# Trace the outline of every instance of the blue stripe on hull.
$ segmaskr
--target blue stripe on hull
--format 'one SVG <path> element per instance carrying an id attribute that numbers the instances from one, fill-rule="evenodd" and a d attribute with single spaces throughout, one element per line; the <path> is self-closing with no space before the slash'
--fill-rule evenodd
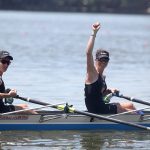
<path id="1" fill-rule="evenodd" d="M 130 126 L 119 124 L 1 124 L 0 127 L 1 132 L 3 130 L 133 130 L 138 129 Z M 150 128 L 150 123 L 149 126 Z M 144 125 L 143 123 L 142 125 Z"/>

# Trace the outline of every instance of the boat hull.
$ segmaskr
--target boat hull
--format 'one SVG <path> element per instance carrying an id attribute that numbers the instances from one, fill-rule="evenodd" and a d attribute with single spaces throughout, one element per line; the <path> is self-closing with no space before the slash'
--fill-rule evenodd
<path id="1" fill-rule="evenodd" d="M 12 115 L 0 116 L 0 129 L 1 131 L 6 130 L 52 130 L 137 130 L 137 128 L 126 125 L 111 122 L 99 119 L 97 119 L 82 115 L 72 114 L 67 115 L 62 113 L 63 112 L 47 112 L 49 113 L 44 113 L 36 115 Z M 115 119 L 118 119 L 138 124 L 150 127 L 150 120 L 148 116 L 150 115 L 150 112 L 147 112 L 145 116 L 137 115 L 126 115 L 116 116 Z"/>
<path id="2" fill-rule="evenodd" d="M 37 125 L 33 124 L 2 124 L 4 125 L 0 125 L 0 129 L 1 131 L 16 130 L 34 130 L 38 131 L 39 129 L 39 131 L 46 130 L 137 130 L 137 128 L 125 125 L 118 124 L 120 125 L 112 124 L 107 125 L 109 124 L 54 124 L 56 125 L 50 124 L 35 124 Z M 150 125 L 144 124 L 140 124 L 142 125 L 149 126 L 150 128 Z"/>

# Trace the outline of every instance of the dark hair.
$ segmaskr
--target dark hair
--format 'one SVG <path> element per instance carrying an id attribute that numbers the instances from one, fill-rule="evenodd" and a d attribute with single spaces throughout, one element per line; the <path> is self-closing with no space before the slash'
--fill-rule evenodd
<path id="1" fill-rule="evenodd" d="M 96 60 L 100 60 L 101 58 L 105 58 L 109 60 L 109 52 L 103 49 L 98 49 L 96 52 Z"/>

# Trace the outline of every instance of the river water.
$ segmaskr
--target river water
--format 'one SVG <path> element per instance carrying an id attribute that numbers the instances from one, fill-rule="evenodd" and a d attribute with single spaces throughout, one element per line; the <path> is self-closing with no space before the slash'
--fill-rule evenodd
<path id="1" fill-rule="evenodd" d="M 111 57 L 110 63 L 105 73 L 107 76 L 107 83 L 108 87 L 114 87 L 120 89 L 121 93 L 148 101 L 150 100 L 150 68 L 150 16 L 142 15 L 127 15 L 105 14 L 75 13 L 29 12 L 0 11 L 0 48 L 7 50 L 13 55 L 14 59 L 8 70 L 4 75 L 3 78 L 7 87 L 17 89 L 19 95 L 29 97 L 56 104 L 58 103 L 67 102 L 74 105 L 74 107 L 81 110 L 85 110 L 84 97 L 84 83 L 86 68 L 85 50 L 88 39 L 91 33 L 91 24 L 97 21 L 101 22 L 102 27 L 97 35 L 95 44 L 94 51 L 98 48 L 108 49 L 110 53 Z M 9 149 L 16 150 L 21 149 L 25 150 L 31 148 L 36 150 L 41 149 L 47 150 L 48 149 L 60 150 L 71 149 L 81 149 L 85 150 L 98 149 L 112 149 L 116 150 L 125 149 L 140 149 L 147 150 L 150 146 L 150 137 L 149 133 L 141 132 L 89 131 L 48 131 L 34 132 L 20 131 L 16 132 L 12 131 L 1 132 L 0 140 L 1 142 L 1 149 Z M 112 101 L 125 101 L 127 100 L 113 98 Z M 19 100 L 15 100 L 14 104 L 25 103 Z M 134 104 L 138 108 L 144 107 L 139 104 Z M 32 104 L 27 104 L 31 107 L 38 107 Z"/>

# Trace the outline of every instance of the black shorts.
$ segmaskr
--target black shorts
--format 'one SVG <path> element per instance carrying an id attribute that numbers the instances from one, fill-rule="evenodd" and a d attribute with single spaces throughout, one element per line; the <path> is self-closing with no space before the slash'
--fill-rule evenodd
<path id="1" fill-rule="evenodd" d="M 13 105 L 1 105 L 0 108 L 0 113 L 4 113 L 8 112 L 15 111 L 15 106 Z"/>
<path id="2" fill-rule="evenodd" d="M 89 85 L 85 85 L 85 103 L 88 111 L 92 113 L 110 114 L 116 114 L 117 112 L 117 107 L 116 105 L 112 103 L 113 104 L 109 103 L 111 104 L 105 104 L 103 100 L 103 97 L 99 90 L 100 88 L 99 89 L 99 85 L 98 81 L 95 82 Z"/>

